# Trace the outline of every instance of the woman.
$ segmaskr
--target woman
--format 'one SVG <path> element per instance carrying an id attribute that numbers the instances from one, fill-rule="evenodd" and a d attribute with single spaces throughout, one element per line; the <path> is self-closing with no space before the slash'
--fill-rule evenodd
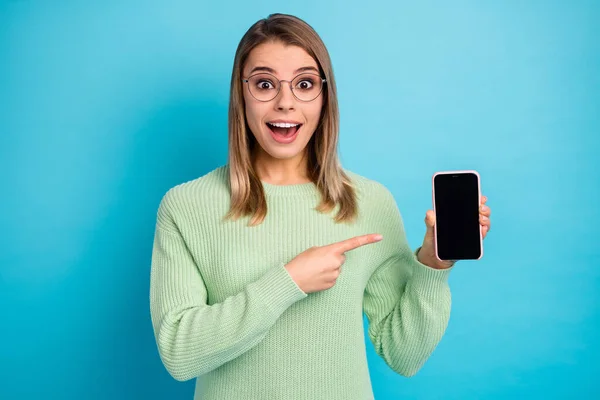
<path id="1" fill-rule="evenodd" d="M 195 398 L 205 400 L 295 399 L 360 400 L 373 399 L 364 343 L 363 311 L 369 320 L 368 333 L 377 353 L 400 375 L 413 376 L 434 350 L 446 328 L 450 311 L 450 291 L 447 281 L 452 265 L 435 259 L 433 247 L 433 212 L 427 212 L 427 231 L 423 245 L 413 254 L 407 243 L 401 217 L 392 194 L 381 184 L 341 168 L 337 157 L 338 115 L 336 88 L 329 55 L 317 33 L 303 21 L 293 16 L 276 14 L 254 24 L 243 37 L 236 52 L 232 76 L 229 118 L 229 162 L 201 177 L 173 187 L 164 196 L 159 207 L 152 260 L 150 301 L 152 321 L 161 359 L 172 377 L 182 381 L 197 378 Z M 489 208 L 481 211 L 484 235 L 489 228 Z"/>

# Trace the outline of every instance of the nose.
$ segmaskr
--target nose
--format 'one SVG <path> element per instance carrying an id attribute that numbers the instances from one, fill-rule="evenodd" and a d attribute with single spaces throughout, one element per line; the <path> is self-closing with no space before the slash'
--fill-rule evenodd
<path id="1" fill-rule="evenodd" d="M 278 110 L 293 110 L 295 103 L 295 97 L 291 89 L 291 83 L 286 81 L 281 81 L 281 86 L 280 91 L 275 99 L 275 105 Z"/>

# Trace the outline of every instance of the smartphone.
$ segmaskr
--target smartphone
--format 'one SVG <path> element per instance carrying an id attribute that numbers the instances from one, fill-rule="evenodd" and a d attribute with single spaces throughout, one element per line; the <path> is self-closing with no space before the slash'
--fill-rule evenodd
<path id="1" fill-rule="evenodd" d="M 462 171 L 448 171 L 436 172 L 432 178 L 432 188 L 433 206 L 436 217 L 436 222 L 434 226 L 434 240 L 436 255 L 439 260 L 477 260 L 482 258 L 483 254 L 482 232 L 479 220 L 479 210 L 481 198 L 480 181 L 480 176 L 478 172 L 473 170 L 464 170 Z"/>

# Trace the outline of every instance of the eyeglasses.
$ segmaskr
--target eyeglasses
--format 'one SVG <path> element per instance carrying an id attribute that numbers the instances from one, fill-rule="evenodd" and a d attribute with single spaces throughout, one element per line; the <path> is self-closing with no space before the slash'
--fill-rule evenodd
<path id="1" fill-rule="evenodd" d="M 283 80 L 279 80 L 271 74 L 267 73 L 259 73 L 242 80 L 243 82 L 248 83 L 248 87 L 251 95 L 258 101 L 265 102 L 272 100 L 279 94 L 282 82 L 287 82 L 290 86 L 291 91 L 297 99 L 304 102 L 308 102 L 317 98 L 321 93 L 326 80 L 318 75 L 309 73 L 304 73 L 297 76 L 291 81 Z"/>

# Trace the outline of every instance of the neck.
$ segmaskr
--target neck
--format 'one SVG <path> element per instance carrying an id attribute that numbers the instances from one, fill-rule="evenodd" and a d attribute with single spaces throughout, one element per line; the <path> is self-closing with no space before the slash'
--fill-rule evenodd
<path id="1" fill-rule="evenodd" d="M 254 160 L 253 166 L 261 181 L 275 185 L 288 185 L 311 182 L 308 172 L 307 158 L 305 152 L 299 154 L 289 159 L 278 159 L 271 156 L 263 151 L 259 151 Z"/>

